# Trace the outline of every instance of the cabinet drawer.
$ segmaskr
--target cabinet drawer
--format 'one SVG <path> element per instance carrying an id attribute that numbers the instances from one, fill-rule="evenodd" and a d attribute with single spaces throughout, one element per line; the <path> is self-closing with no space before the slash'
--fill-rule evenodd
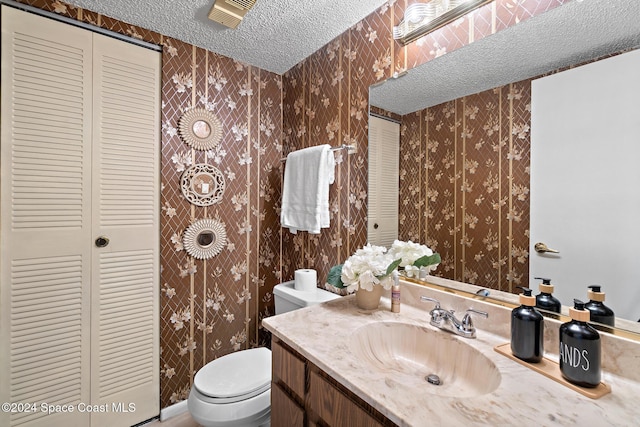
<path id="1" fill-rule="evenodd" d="M 282 390 L 283 389 L 274 382 L 271 388 L 271 425 L 281 427 L 304 427 L 304 410 Z"/>
<path id="2" fill-rule="evenodd" d="M 309 403 L 311 410 L 330 426 L 369 427 L 383 425 L 378 422 L 362 408 L 355 403 L 316 372 L 310 371 Z"/>
<path id="3" fill-rule="evenodd" d="M 305 394 L 305 362 L 293 354 L 283 347 L 280 341 L 274 341 L 272 345 L 273 381 L 277 383 L 283 383 L 287 386 L 303 401 Z"/>

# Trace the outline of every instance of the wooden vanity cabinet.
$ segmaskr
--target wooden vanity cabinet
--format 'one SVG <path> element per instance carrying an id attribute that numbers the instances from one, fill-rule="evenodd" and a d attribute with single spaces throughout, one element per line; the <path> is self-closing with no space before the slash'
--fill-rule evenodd
<path id="1" fill-rule="evenodd" d="M 305 426 L 304 421 L 305 411 L 285 390 L 274 382 L 271 389 L 271 426 L 280 426 L 301 427 Z"/>
<path id="2" fill-rule="evenodd" d="M 305 413 L 304 406 L 306 375 L 305 361 L 283 347 L 280 341 L 275 339 L 272 342 L 272 376 L 271 399 L 271 426 L 305 427 L 304 414 Z"/>
<path id="3" fill-rule="evenodd" d="M 272 345 L 273 368 L 272 375 L 271 408 L 271 425 L 275 427 L 329 427 L 333 426 L 364 427 L 391 426 L 396 425 L 375 409 L 277 338 L 273 336 Z"/>

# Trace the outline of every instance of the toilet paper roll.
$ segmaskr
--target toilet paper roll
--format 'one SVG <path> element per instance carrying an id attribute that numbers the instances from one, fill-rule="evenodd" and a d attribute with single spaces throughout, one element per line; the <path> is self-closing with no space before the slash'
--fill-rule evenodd
<path id="1" fill-rule="evenodd" d="M 310 292 L 315 290 L 317 286 L 317 271 L 313 269 L 299 269 L 295 271 L 294 284 L 294 289 L 301 291 Z"/>

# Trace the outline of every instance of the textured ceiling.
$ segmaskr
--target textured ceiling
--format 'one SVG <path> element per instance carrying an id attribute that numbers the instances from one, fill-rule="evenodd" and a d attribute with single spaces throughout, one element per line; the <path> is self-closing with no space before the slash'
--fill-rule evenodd
<path id="1" fill-rule="evenodd" d="M 277 74 L 282 74 L 303 60 L 384 4 L 388 0 L 359 0 L 355 1 L 333 0 L 258 0 L 254 8 L 247 13 L 243 21 L 237 29 L 230 29 L 208 19 L 208 14 L 214 0 L 67 0 L 67 3 L 169 36 Z"/>
<path id="2" fill-rule="evenodd" d="M 558 7 L 412 69 L 405 75 L 396 79 L 390 79 L 370 90 L 370 104 L 403 115 L 464 96 L 540 75 L 573 64 L 585 62 L 613 52 L 640 47 L 640 0 L 576 0 Z"/>

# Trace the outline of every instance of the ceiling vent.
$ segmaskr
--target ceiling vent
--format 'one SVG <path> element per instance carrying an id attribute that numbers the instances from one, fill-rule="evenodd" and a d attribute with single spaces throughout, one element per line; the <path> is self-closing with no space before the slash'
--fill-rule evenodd
<path id="1" fill-rule="evenodd" d="M 255 4 L 257 0 L 216 0 L 212 8 L 209 13 L 208 18 L 230 28 L 235 29 L 239 25 L 247 11 L 251 9 Z"/>

